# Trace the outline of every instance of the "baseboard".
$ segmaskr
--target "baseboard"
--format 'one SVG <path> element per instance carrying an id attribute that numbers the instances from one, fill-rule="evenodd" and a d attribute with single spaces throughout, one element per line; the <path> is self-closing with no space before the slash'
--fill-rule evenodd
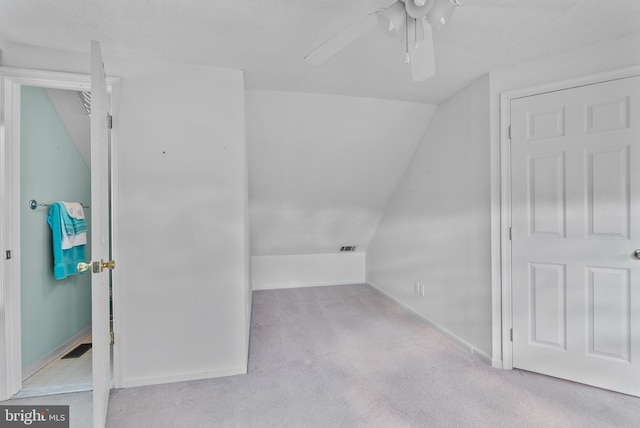
<path id="1" fill-rule="evenodd" d="M 403 302 L 388 293 L 370 281 L 367 281 L 367 284 L 374 288 L 391 300 L 414 314 L 431 327 L 437 331 L 448 340 L 462 349 L 476 356 L 488 364 L 494 366 L 494 362 L 488 354 L 456 335 L 452 332 L 444 327 L 427 318 Z"/>
<path id="2" fill-rule="evenodd" d="M 50 395 L 56 395 L 76 392 L 91 391 L 93 386 L 90 382 L 86 384 L 64 385 L 60 385 L 27 389 L 23 389 L 10 398 L 13 399 L 35 397 Z"/>
<path id="3" fill-rule="evenodd" d="M 91 332 L 91 324 L 78 333 L 27 367 L 22 370 L 22 379 L 23 381 L 35 373 L 43 367 L 72 349 L 75 345 Z"/>
<path id="4" fill-rule="evenodd" d="M 172 376 L 141 378 L 133 378 L 124 380 L 121 386 L 125 388 L 145 386 L 189 381 L 225 377 L 239 375 L 248 373 L 246 365 L 241 367 L 232 367 L 224 369 L 204 372 L 190 373 L 185 373 L 180 375 Z"/>
<path id="5" fill-rule="evenodd" d="M 263 287 L 254 287 L 252 291 L 265 290 L 280 289 L 301 288 L 321 286 L 331 286 L 348 285 L 363 284 L 365 281 L 352 281 L 346 280 L 348 281 L 328 282 L 300 283 L 287 284 L 283 286 Z"/>

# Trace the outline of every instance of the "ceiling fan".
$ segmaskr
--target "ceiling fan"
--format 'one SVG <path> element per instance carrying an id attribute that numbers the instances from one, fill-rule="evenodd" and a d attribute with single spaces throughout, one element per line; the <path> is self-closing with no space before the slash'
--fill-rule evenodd
<path id="1" fill-rule="evenodd" d="M 307 63 L 314 65 L 321 64 L 367 31 L 377 26 L 390 36 L 402 34 L 406 52 L 406 62 L 410 65 L 414 81 L 426 80 L 436 74 L 434 53 L 433 30 L 444 26 L 451 18 L 457 7 L 463 6 L 459 0 L 398 0 L 389 6 L 373 11 L 363 18 L 349 26 L 328 40 L 310 53 L 304 58 Z M 526 10 L 546 10 L 554 12 L 565 12 L 575 4 L 576 0 L 469 0 L 469 7 L 516 8 Z M 468 8 L 466 0 L 463 5 Z"/>

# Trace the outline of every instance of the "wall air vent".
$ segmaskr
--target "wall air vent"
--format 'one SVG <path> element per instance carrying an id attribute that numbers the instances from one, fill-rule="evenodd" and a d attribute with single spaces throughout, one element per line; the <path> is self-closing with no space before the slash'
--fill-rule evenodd
<path id="1" fill-rule="evenodd" d="M 88 116 L 91 116 L 91 93 L 83 90 L 84 91 L 78 91 L 77 93 L 84 108 Z"/>
<path id="2" fill-rule="evenodd" d="M 340 248 L 340 252 L 354 252 L 356 250 L 356 246 L 343 246 Z"/>

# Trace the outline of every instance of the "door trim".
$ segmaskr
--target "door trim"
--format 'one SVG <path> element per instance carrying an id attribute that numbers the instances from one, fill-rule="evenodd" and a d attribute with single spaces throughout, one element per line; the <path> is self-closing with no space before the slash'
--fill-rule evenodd
<path id="1" fill-rule="evenodd" d="M 90 89 L 90 75 L 4 67 L 0 67 L 0 146 L 0 150 L 3 160 L 0 164 L 0 246 L 2 257 L 0 264 L 0 327 L 0 355 L 5 363 L 0 366 L 0 401 L 8 399 L 22 388 L 21 346 L 20 255 L 20 192 L 16 190 L 20 182 L 20 114 L 20 86 L 25 85 L 58 89 L 77 90 Z M 120 79 L 108 78 L 107 82 L 112 95 L 112 109 L 119 105 L 120 88 Z M 119 348 L 114 345 L 114 379 L 119 379 Z M 116 295 L 114 291 L 114 330 L 116 330 L 118 319 L 116 312 Z M 112 207 L 117 204 L 116 187 L 112 185 Z M 112 153 L 112 172 L 117 164 L 117 159 Z M 11 260 L 6 260 L 5 253 L 9 249 L 12 254 Z M 112 132 L 112 144 L 115 148 L 115 132 Z M 115 290 L 116 279 L 114 275 L 112 284 Z"/>
<path id="2" fill-rule="evenodd" d="M 500 258 L 498 262 L 500 266 L 500 297 L 494 296 L 494 301 L 500 302 L 500 307 L 493 307 L 493 320 L 498 319 L 502 321 L 493 325 L 493 338 L 501 343 L 501 355 L 502 369 L 513 370 L 513 349 L 510 332 L 513 326 L 512 320 L 511 247 L 510 233 L 511 223 L 511 164 L 509 131 L 511 124 L 511 101 L 520 98 L 616 80 L 633 77 L 640 76 L 640 65 L 638 65 L 561 81 L 504 92 L 500 93 L 500 164 L 492 166 L 492 174 L 499 168 L 500 186 L 500 208 L 498 213 L 494 212 L 492 216 L 499 215 L 500 219 L 500 228 L 492 232 L 494 239 L 500 241 Z"/>

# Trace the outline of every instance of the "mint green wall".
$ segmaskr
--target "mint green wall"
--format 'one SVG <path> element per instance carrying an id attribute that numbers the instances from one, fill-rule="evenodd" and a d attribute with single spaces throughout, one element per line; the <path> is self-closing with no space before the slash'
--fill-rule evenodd
<path id="1" fill-rule="evenodd" d="M 53 276 L 53 257 L 51 245 L 51 232 L 46 220 L 49 207 L 40 207 L 32 211 L 27 203 L 31 199 L 46 203 L 57 201 L 75 201 L 90 204 L 90 172 L 45 92 L 42 88 L 21 87 L 21 174 L 20 181 L 21 229 L 21 253 L 22 367 L 26 368 L 91 324 L 91 294 L 89 274 L 76 275 L 57 281 Z M 87 261 L 91 254 L 87 245 Z M 90 210 L 86 210 L 86 215 L 90 216 Z"/>

